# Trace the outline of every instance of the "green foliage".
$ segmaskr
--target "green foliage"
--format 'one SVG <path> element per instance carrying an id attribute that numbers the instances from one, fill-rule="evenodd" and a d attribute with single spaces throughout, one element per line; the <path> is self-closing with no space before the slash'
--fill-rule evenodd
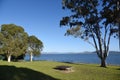
<path id="1" fill-rule="evenodd" d="M 25 30 L 21 27 L 13 24 L 3 24 L 1 27 L 1 33 L 3 36 L 2 35 L 3 39 L 1 43 L 2 43 L 1 51 L 2 50 L 5 55 L 6 53 L 6 56 L 10 56 L 11 55 L 16 57 L 22 55 L 20 54 L 25 54 L 25 50 L 27 49 L 27 38 L 28 36 L 26 32 L 23 31 Z"/>
<path id="2" fill-rule="evenodd" d="M 7 58 L 10 56 L 17 58 L 18 57 L 22 55 L 26 55 L 24 54 L 26 53 L 29 46 L 27 45 L 30 45 L 34 52 L 36 54 L 40 53 L 40 50 L 42 50 L 43 45 L 41 41 L 34 36 L 30 36 L 29 38 L 29 36 L 24 30 L 21 26 L 18 26 L 14 24 L 3 24 L 2 26 L 1 24 L 0 39 L 0 54 L 4 54 Z"/>
<path id="3" fill-rule="evenodd" d="M 18 26 L 14 24 L 3 24 L 1 30 L 1 32 L 5 35 L 6 33 L 6 37 L 8 35 L 12 35 L 14 37 L 20 37 L 18 36 L 22 33 L 24 33 L 24 29 L 20 26 Z"/>
<path id="4" fill-rule="evenodd" d="M 117 27 L 114 27 L 110 30 L 112 30 L 112 34 L 114 34 L 114 37 L 119 39 L 119 49 L 120 47 L 120 0 L 113 0 L 115 1 L 108 0 L 104 0 L 103 3 L 103 10 L 101 12 L 102 18 L 106 20 L 104 21 L 105 25 L 113 24 L 111 25 L 115 26 Z"/>
<path id="5" fill-rule="evenodd" d="M 41 53 L 43 46 L 43 45 L 42 41 L 37 38 L 38 37 L 33 36 L 29 36 L 28 39 L 28 51 L 30 51 L 29 54 L 31 52 L 35 55 L 39 55 Z"/>
<path id="6" fill-rule="evenodd" d="M 68 36 L 71 35 L 75 37 L 78 37 L 82 39 L 92 45 L 96 50 L 98 56 L 101 60 L 101 66 L 105 67 L 105 61 L 108 55 L 109 51 L 109 47 L 111 39 L 112 36 L 117 37 L 119 37 L 119 42 L 120 40 L 120 8 L 120 1 L 116 0 L 113 1 L 109 0 L 101 0 L 103 1 L 97 0 L 62 0 L 63 9 L 65 10 L 67 9 L 71 11 L 71 15 L 70 16 L 66 16 L 61 19 L 63 20 L 60 20 L 60 26 L 69 26 L 69 27 L 65 34 L 66 35 Z"/>

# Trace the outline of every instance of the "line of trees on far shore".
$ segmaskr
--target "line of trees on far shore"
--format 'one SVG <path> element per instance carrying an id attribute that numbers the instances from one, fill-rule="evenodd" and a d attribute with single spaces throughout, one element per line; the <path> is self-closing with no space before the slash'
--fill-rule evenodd
<path id="1" fill-rule="evenodd" d="M 20 26 L 13 24 L 3 24 L 2 26 L 1 24 L 0 35 L 0 55 L 4 55 L 4 57 L 8 60 L 6 61 L 11 62 L 11 59 L 18 60 L 18 58 L 22 56 L 22 57 L 25 56 L 26 53 L 29 53 L 30 55 L 30 61 L 32 61 L 33 55 L 39 55 L 41 52 L 43 48 L 43 44 L 41 40 L 40 40 L 35 36 L 34 35 L 30 36 L 29 36 L 27 32 L 25 32 L 24 28 Z"/>

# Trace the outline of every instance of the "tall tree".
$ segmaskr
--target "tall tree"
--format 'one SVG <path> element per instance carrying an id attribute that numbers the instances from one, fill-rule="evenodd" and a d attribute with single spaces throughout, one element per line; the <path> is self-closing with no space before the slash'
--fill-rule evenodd
<path id="1" fill-rule="evenodd" d="M 39 55 L 41 53 L 43 46 L 43 45 L 42 41 L 37 38 L 38 37 L 33 36 L 29 36 L 28 39 L 28 53 L 30 53 L 30 61 L 32 61 L 33 57 L 33 55 Z"/>
<path id="2" fill-rule="evenodd" d="M 111 0 L 101 0 L 103 1 L 97 0 L 62 0 L 63 9 L 69 9 L 71 11 L 71 15 L 69 16 L 63 17 L 61 21 L 60 22 L 60 26 L 69 26 L 69 28 L 66 32 L 65 35 L 72 35 L 76 37 L 78 37 L 84 40 L 93 46 L 96 50 L 96 52 L 101 61 L 101 67 L 106 67 L 106 59 L 109 53 L 109 47 L 111 39 L 111 38 L 114 34 L 114 33 L 118 34 L 118 27 L 115 26 L 109 22 L 106 22 L 111 20 L 111 15 L 113 19 L 113 17 L 110 13 L 109 9 L 107 14 L 105 11 L 107 10 L 104 10 L 105 8 Z M 106 3 L 104 1 L 109 1 L 105 4 Z M 103 5 L 107 5 L 105 6 Z M 116 14 L 118 14 L 117 12 Z"/>
<path id="3" fill-rule="evenodd" d="M 11 56 L 15 56 L 16 57 L 22 55 L 20 54 L 25 54 L 27 47 L 27 43 L 28 39 L 27 41 L 28 35 L 27 34 L 21 26 L 18 26 L 14 24 L 3 24 L 1 27 L 1 34 L 3 35 L 1 35 L 3 38 L 1 42 L 2 44 L 0 48 L 1 52 L 6 55 L 6 56 L 8 60 L 9 63 L 11 60 Z"/>

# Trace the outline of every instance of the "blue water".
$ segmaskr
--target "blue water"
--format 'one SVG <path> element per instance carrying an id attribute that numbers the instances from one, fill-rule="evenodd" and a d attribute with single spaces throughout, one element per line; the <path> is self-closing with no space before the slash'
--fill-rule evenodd
<path id="1" fill-rule="evenodd" d="M 79 63 L 89 63 L 100 64 L 100 59 L 96 56 L 98 55 L 94 53 L 92 54 L 42 54 L 39 56 L 33 58 L 33 60 L 44 60 L 53 61 L 64 62 Z M 109 64 L 116 65 L 120 65 L 120 54 L 108 54 L 110 55 L 107 57 L 107 61 L 106 59 L 108 66 Z M 29 55 L 26 55 L 25 60 L 29 60 Z"/>

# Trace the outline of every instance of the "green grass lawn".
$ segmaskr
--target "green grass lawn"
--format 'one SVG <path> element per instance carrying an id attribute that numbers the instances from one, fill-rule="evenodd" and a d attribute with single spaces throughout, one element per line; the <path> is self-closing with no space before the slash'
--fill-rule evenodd
<path id="1" fill-rule="evenodd" d="M 11 62 L 9 63 L 5 61 L 0 61 L 0 80 L 120 80 L 120 66 L 109 66 L 106 68 L 102 68 L 98 66 L 100 65 L 94 64 L 72 64 L 66 63 L 54 62 L 44 61 L 28 62 Z M 74 71 L 69 73 L 64 73 L 66 72 L 56 70 L 54 69 L 56 66 L 60 66 L 61 65 L 72 66 L 72 67 Z"/>

